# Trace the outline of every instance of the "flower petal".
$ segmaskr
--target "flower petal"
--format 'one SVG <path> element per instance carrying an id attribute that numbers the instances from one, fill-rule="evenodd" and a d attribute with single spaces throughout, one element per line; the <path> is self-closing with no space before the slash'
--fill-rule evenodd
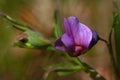
<path id="1" fill-rule="evenodd" d="M 88 48 L 90 43 L 92 39 L 92 31 L 85 25 L 81 23 L 79 23 L 78 28 L 79 28 L 75 34 L 74 32 L 74 36 L 75 42 L 77 45 L 80 45 L 84 47 Z"/>
<path id="2" fill-rule="evenodd" d="M 76 45 L 75 50 L 74 54 L 73 52 L 71 56 L 75 57 L 81 55 L 82 53 L 83 48 L 81 46 L 77 46 Z"/>
<path id="3" fill-rule="evenodd" d="M 75 17 L 71 16 L 73 17 L 65 18 L 64 20 L 64 24 L 65 30 L 67 34 L 72 36 L 74 40 L 76 45 L 84 46 L 84 47 L 88 48 L 90 43 L 92 39 L 92 31 L 85 25 L 79 22 L 79 20 Z"/>
<path id="4" fill-rule="evenodd" d="M 61 40 L 63 43 L 65 47 L 67 52 L 71 53 L 75 51 L 75 46 L 74 45 L 73 38 L 67 34 L 66 33 L 62 35 Z"/>
<path id="5" fill-rule="evenodd" d="M 66 51 L 65 48 L 65 47 L 62 41 L 61 42 L 61 37 L 55 41 L 55 48 L 59 50 Z"/>
<path id="6" fill-rule="evenodd" d="M 65 30 L 67 34 L 73 36 L 73 33 L 76 33 L 76 29 L 77 31 L 78 29 L 79 20 L 75 17 L 72 16 L 68 18 L 64 18 L 64 24 Z"/>

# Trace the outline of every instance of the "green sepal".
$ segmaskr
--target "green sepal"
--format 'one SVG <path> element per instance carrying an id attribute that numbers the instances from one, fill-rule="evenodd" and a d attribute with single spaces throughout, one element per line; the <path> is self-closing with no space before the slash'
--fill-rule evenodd
<path id="1" fill-rule="evenodd" d="M 30 48 L 39 48 L 45 46 L 51 45 L 51 42 L 38 33 L 32 30 L 28 29 L 23 33 L 27 36 L 27 41 L 23 41 L 23 42 L 19 40 L 16 42 L 15 43 L 16 46 Z"/>
<path id="2" fill-rule="evenodd" d="M 25 31 L 25 32 L 28 37 L 28 42 L 35 46 L 39 46 L 37 47 L 41 46 L 50 45 L 51 44 L 49 40 L 45 39 L 42 35 L 36 32 L 31 30 L 29 30 Z"/>

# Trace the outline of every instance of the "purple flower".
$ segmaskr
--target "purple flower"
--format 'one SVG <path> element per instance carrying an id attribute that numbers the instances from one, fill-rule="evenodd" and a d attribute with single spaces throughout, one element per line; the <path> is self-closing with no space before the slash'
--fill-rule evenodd
<path id="1" fill-rule="evenodd" d="M 97 35 L 96 31 L 90 29 L 85 25 L 79 22 L 79 21 L 76 17 L 70 16 L 72 17 L 66 18 L 64 20 L 64 24 L 65 32 L 64 34 L 60 36 L 60 38 L 55 41 L 55 48 L 59 50 L 65 51 L 66 52 L 70 54 L 68 55 L 75 57 L 80 55 L 84 53 L 94 46 L 97 42 L 99 40 L 98 33 Z"/>

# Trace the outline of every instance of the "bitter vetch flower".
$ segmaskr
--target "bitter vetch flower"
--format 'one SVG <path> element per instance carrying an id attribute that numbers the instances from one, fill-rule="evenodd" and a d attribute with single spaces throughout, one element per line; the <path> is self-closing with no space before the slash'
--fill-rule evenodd
<path id="1" fill-rule="evenodd" d="M 96 31 L 94 30 L 89 29 L 87 26 L 79 22 L 79 21 L 76 17 L 72 16 L 68 18 L 66 18 L 64 19 L 64 23 L 65 33 L 58 38 L 55 42 L 55 48 L 59 50 L 65 51 L 66 52 L 70 54 L 68 55 L 75 57 L 80 55 L 84 53 L 94 46 L 97 42 L 99 39 L 99 37 Z"/>

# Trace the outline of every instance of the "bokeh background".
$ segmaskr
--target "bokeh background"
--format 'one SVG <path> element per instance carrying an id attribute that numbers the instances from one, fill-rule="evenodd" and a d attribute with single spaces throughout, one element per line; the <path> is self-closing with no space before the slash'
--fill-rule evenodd
<path id="1" fill-rule="evenodd" d="M 78 17 L 80 21 L 88 26 L 92 29 L 96 30 L 101 37 L 107 40 L 108 38 L 109 32 L 112 25 L 112 13 L 114 10 L 113 3 L 112 5 L 112 0 L 0 0 L 0 12 L 2 12 L 6 13 L 11 16 L 32 26 L 32 28 L 41 33 L 47 38 L 51 38 L 51 37 L 53 33 L 53 21 L 54 13 L 56 9 L 59 9 L 60 18 L 61 28 L 63 28 L 63 21 L 64 17 L 74 16 Z M 58 55 L 52 54 L 52 53 L 41 50 L 31 49 L 26 49 L 13 46 L 13 44 L 20 36 L 22 32 L 19 31 L 11 27 L 11 25 L 6 21 L 2 18 L 0 18 L 0 80 L 40 80 L 44 72 L 42 68 L 43 66 L 52 65 L 59 62 L 64 62 L 64 60 Z M 87 54 L 82 55 L 81 58 L 82 61 L 85 62 L 95 69 L 108 80 L 115 80 L 114 78 L 114 74 L 107 47 L 104 42 L 99 41 Z M 68 76 L 59 76 L 55 74 L 57 73 L 53 73 L 49 76 L 48 80 L 91 80 L 88 75 L 84 72 L 83 71 L 79 71 L 74 74 L 72 74 Z"/>

